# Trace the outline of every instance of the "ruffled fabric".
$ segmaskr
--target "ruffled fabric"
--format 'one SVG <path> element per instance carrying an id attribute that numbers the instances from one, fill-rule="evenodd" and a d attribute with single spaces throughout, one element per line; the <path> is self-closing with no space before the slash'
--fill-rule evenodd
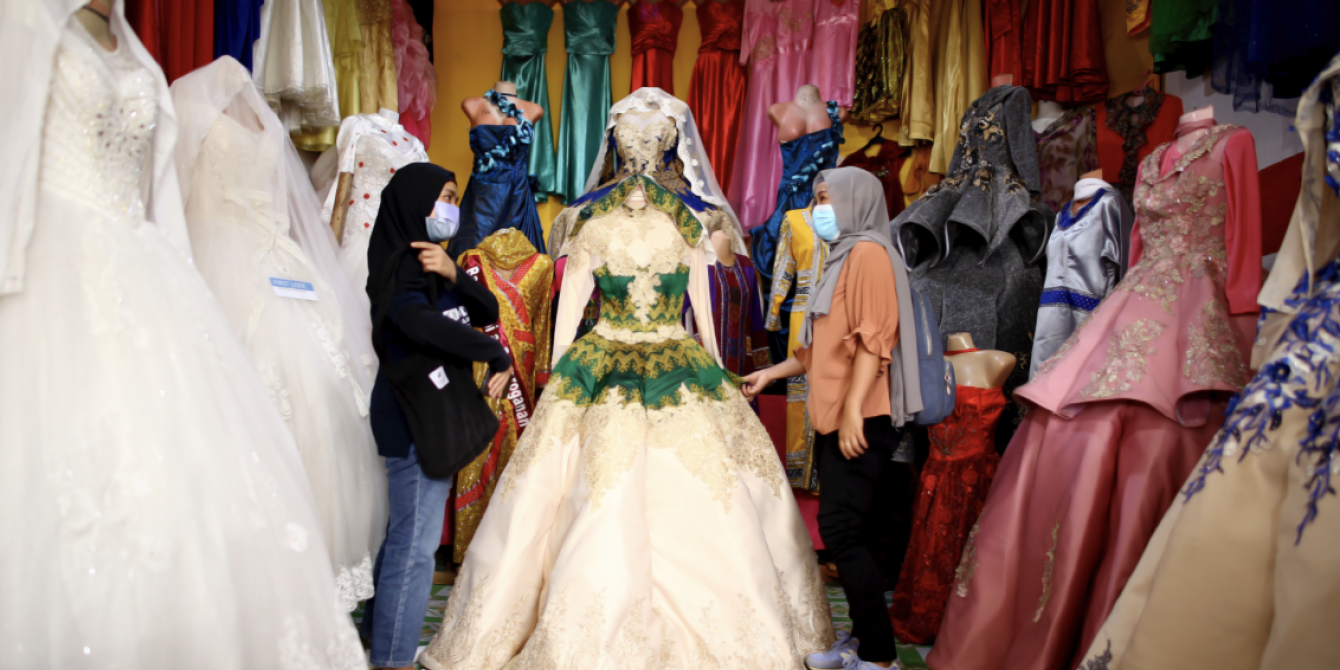
<path id="1" fill-rule="evenodd" d="M 400 123 L 423 143 L 425 149 L 429 148 L 431 136 L 431 112 L 436 103 L 437 89 L 437 79 L 428 50 L 423 41 L 423 29 L 416 21 L 412 9 L 405 0 L 392 0 L 392 39 L 398 76 L 397 80 L 400 118 Z"/>

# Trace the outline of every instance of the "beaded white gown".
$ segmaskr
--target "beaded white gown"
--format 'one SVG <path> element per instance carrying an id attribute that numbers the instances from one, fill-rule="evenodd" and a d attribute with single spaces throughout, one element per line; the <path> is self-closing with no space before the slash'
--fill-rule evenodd
<path id="1" fill-rule="evenodd" d="M 249 358 L 205 283 L 158 224 L 146 221 L 155 142 L 173 142 L 172 132 L 158 132 L 162 75 L 146 69 L 118 11 L 112 23 L 121 43 L 114 54 L 97 45 L 75 20 L 65 26 L 56 50 L 49 99 L 28 102 L 46 105 L 32 238 L 27 245 L 26 283 L 21 291 L 0 297 L 0 664 L 0 668 L 189 668 L 219 670 L 366 668 L 355 631 L 340 605 L 312 497 L 292 438 Z"/>

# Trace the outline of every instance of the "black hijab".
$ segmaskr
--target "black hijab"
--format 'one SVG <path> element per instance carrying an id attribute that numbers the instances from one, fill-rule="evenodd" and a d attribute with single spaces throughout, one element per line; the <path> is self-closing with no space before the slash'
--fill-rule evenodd
<path id="1" fill-rule="evenodd" d="M 434 204 L 445 184 L 456 181 L 453 172 L 431 163 L 412 163 L 399 168 L 382 192 L 380 206 L 368 246 L 368 275 L 366 291 L 372 304 L 378 305 L 391 287 L 390 296 L 409 291 L 422 291 L 435 297 L 443 279 L 435 274 L 430 276 L 424 272 L 416 250 L 405 251 L 412 242 L 429 242 L 425 219 L 432 214 Z M 393 272 L 388 265 L 394 261 L 396 266 Z"/>

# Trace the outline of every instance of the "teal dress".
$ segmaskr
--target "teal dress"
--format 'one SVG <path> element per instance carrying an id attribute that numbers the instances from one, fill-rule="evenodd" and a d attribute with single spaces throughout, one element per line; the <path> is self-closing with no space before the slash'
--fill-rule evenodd
<path id="1" fill-rule="evenodd" d="M 555 14 L 549 6 L 539 2 L 523 5 L 507 1 L 500 10 L 504 36 L 503 57 L 501 80 L 516 84 L 518 98 L 539 105 L 544 111 L 545 116 L 536 126 L 529 153 L 528 174 L 535 179 L 535 201 L 540 202 L 547 200 L 548 194 L 558 192 L 558 175 L 556 163 L 545 61 L 549 31 Z"/>
<path id="2" fill-rule="evenodd" d="M 612 102 L 610 64 L 610 56 L 615 50 L 615 36 L 619 6 L 605 0 L 576 1 L 563 6 L 565 41 L 568 57 L 564 83 L 557 167 L 558 192 L 567 204 L 584 194 L 587 180 L 605 134 L 605 125 Z"/>

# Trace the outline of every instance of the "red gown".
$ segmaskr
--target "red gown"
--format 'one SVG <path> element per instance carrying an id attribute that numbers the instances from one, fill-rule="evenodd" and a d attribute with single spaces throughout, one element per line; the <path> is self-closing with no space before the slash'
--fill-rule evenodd
<path id="1" fill-rule="evenodd" d="M 920 488 L 915 504 L 911 539 L 889 612 L 897 639 L 904 643 L 929 644 L 938 632 L 953 587 L 963 548 L 972 534 L 1000 460 L 994 441 L 996 425 L 1007 402 L 1002 389 L 985 389 L 959 385 L 954 412 L 942 422 L 929 430 L 931 449 L 920 479 Z"/>
<path id="2" fill-rule="evenodd" d="M 127 19 L 148 51 L 160 64 L 169 83 L 199 67 L 214 61 L 214 0 L 127 0 L 124 9 Z"/>
<path id="3" fill-rule="evenodd" d="M 701 44 L 690 82 L 688 104 L 695 118 L 715 175 L 723 192 L 729 191 L 745 100 L 746 80 L 744 67 L 740 63 L 741 37 L 745 0 L 699 0 L 696 12 L 702 36 Z"/>
<path id="4" fill-rule="evenodd" d="M 1022 79 L 1014 84 L 1028 88 L 1035 99 L 1050 100 L 1068 104 L 1085 104 L 1105 100 L 1108 89 L 1108 82 L 1098 0 L 1033 0 L 1026 10 L 1023 25 Z"/>
<path id="5" fill-rule="evenodd" d="M 643 87 L 658 87 L 674 96 L 673 61 L 679 32 L 683 18 L 683 11 L 671 0 L 660 0 L 652 4 L 644 0 L 635 3 L 627 10 L 631 38 L 632 70 L 630 90 L 635 91 Z"/>

